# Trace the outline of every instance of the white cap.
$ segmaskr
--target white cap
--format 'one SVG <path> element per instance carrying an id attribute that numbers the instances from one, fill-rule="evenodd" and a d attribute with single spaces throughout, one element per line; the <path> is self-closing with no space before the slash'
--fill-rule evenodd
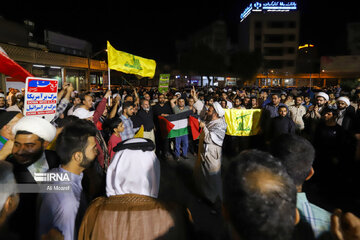
<path id="1" fill-rule="evenodd" d="M 176 92 L 175 95 L 180 95 L 181 97 L 181 93 L 180 92 Z"/>
<path id="2" fill-rule="evenodd" d="M 80 107 L 81 108 L 77 108 L 73 113 L 74 116 L 76 116 L 81 119 L 87 119 L 93 116 L 95 111 L 89 111 L 85 109 Z"/>
<path id="3" fill-rule="evenodd" d="M 50 142 L 55 138 L 56 134 L 56 128 L 48 121 L 42 118 L 34 116 L 26 116 L 22 118 L 14 125 L 14 126 L 12 130 L 13 136 L 14 134 L 15 136 L 18 131 L 25 131 L 30 132 L 45 140 L 46 141 Z"/>
<path id="4" fill-rule="evenodd" d="M 318 97 L 322 97 L 327 101 L 329 101 L 329 97 L 328 94 L 327 94 L 324 92 L 318 92 L 320 93 L 316 94 L 316 99 Z"/>
<path id="5" fill-rule="evenodd" d="M 341 96 L 343 97 L 340 97 L 336 100 L 338 101 L 342 101 L 346 103 L 348 107 L 349 105 L 350 107 L 350 102 L 349 98 L 345 97 Z"/>
<path id="6" fill-rule="evenodd" d="M 0 98 L 5 98 L 5 95 L 2 93 L 0 93 Z"/>

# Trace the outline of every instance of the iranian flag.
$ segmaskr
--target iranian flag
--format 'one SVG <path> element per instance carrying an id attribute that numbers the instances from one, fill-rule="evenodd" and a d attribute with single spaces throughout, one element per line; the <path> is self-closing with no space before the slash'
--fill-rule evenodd
<path id="1" fill-rule="evenodd" d="M 0 47 L 0 73 L 10 76 L 18 80 L 25 82 L 27 77 L 32 77 L 32 76 L 28 71 L 23 68 L 18 64 L 16 62 L 9 58 L 5 51 Z"/>
<path id="2" fill-rule="evenodd" d="M 198 120 L 198 119 L 192 116 L 190 116 L 194 113 L 190 110 L 188 111 L 176 114 L 172 114 L 166 117 L 159 116 L 158 119 L 159 118 L 160 129 L 163 137 L 172 138 L 188 135 L 190 130 L 194 138 L 196 136 L 195 140 L 199 135 L 197 133 L 199 132 L 198 125 L 199 127 Z M 197 124 L 197 128 L 196 130 L 196 126 Z M 195 136 L 194 135 L 195 132 Z"/>

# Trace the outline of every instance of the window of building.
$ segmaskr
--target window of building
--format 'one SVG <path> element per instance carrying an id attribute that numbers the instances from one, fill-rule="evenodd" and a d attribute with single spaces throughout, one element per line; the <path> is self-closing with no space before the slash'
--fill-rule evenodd
<path id="1" fill-rule="evenodd" d="M 287 40 L 290 41 L 295 41 L 295 35 L 293 34 L 291 34 L 287 36 Z"/>
<path id="2" fill-rule="evenodd" d="M 283 48 L 277 47 L 265 47 L 264 50 L 264 55 L 267 56 L 282 56 L 283 54 Z"/>
<path id="3" fill-rule="evenodd" d="M 281 69 L 283 66 L 283 61 L 279 60 L 268 60 L 264 61 L 264 68 L 269 69 Z"/>
<path id="4" fill-rule="evenodd" d="M 264 42 L 267 43 L 283 43 L 284 39 L 284 35 L 272 34 L 266 34 L 268 35 L 264 35 Z"/>
<path id="5" fill-rule="evenodd" d="M 296 28 L 296 22 L 294 21 L 290 21 L 288 25 L 289 28 Z"/>
<path id="6" fill-rule="evenodd" d="M 287 53 L 290 54 L 294 54 L 295 52 L 295 48 L 287 48 Z"/>
<path id="7" fill-rule="evenodd" d="M 257 21 L 255 23 L 255 28 L 258 29 L 262 28 L 262 23 L 263 22 Z"/>
<path id="8" fill-rule="evenodd" d="M 286 65 L 287 67 L 291 67 L 295 66 L 295 62 L 292 60 L 288 60 L 287 62 L 286 60 Z"/>
<path id="9" fill-rule="evenodd" d="M 285 28 L 286 26 L 285 22 L 281 21 L 270 21 L 272 22 L 268 22 L 267 26 L 269 27 L 267 28 Z"/>

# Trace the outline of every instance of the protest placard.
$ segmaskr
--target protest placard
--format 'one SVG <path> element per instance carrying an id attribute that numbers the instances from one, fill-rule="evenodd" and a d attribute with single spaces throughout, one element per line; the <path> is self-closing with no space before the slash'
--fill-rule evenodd
<path id="1" fill-rule="evenodd" d="M 28 77 L 26 80 L 24 108 L 24 116 L 38 116 L 46 119 L 50 122 L 54 116 L 56 112 L 57 100 L 58 80 L 54 79 L 41 78 L 33 77 Z"/>
<path id="2" fill-rule="evenodd" d="M 164 93 L 168 91 L 169 88 L 170 74 L 160 74 L 159 83 L 159 89 L 158 89 L 160 93 Z"/>

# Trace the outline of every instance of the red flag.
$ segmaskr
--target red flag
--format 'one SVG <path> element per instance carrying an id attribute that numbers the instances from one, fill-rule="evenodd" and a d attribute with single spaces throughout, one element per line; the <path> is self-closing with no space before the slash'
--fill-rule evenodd
<path id="1" fill-rule="evenodd" d="M 194 140 L 196 140 L 200 135 L 201 131 L 199 129 L 199 120 L 196 118 L 192 116 L 190 116 L 189 119 L 189 124 L 190 126 L 193 139 Z"/>
<path id="2" fill-rule="evenodd" d="M 28 71 L 23 68 L 18 64 L 14 61 L 8 57 L 4 50 L 0 47 L 0 73 L 10 76 L 19 80 L 25 82 L 27 77 L 31 77 L 34 75 L 31 75 Z"/>

